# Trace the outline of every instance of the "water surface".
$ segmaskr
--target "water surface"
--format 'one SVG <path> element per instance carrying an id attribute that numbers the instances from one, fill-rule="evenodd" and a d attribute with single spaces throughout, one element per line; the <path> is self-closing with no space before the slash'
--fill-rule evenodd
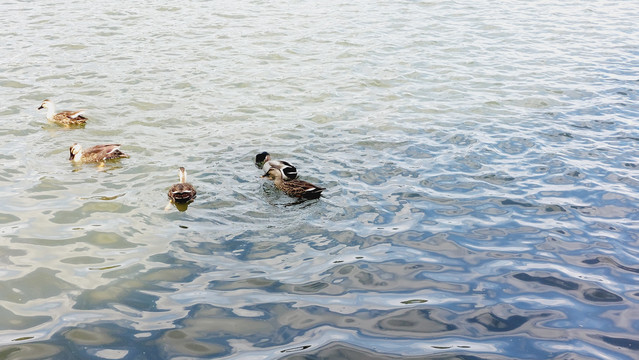
<path id="1" fill-rule="evenodd" d="M 12 1 L 3 3 L 0 56 L 0 358 L 13 359 L 337 359 L 477 358 L 482 359 L 633 359 L 638 357 L 639 250 L 638 173 L 639 8 L 631 1 L 498 2 L 412 1 L 260 1 L 112 2 L 101 4 L 47 0 L 39 3 Z M 321 200 L 298 203 L 276 190 L 252 163 L 255 154 L 265 150 L 296 165 L 303 179 L 327 188 Z M 75 166 L 68 162 L 68 146 L 120 143 L 130 158 L 101 167 L 90 164 Z M 86 109 L 90 120 L 84 129 L 65 129 L 49 123 L 36 109 L 45 97 L 57 102 L 59 109 Z M 199 196 L 187 211 L 165 210 L 167 188 L 177 181 L 177 167 L 186 167 Z"/>

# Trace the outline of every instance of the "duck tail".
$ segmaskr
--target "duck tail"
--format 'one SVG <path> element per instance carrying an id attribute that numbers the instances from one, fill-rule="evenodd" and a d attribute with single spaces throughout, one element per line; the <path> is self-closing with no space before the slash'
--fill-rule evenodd
<path id="1" fill-rule="evenodd" d="M 302 195 L 303 198 L 308 199 L 316 199 L 320 197 L 322 192 L 326 188 L 316 187 L 306 189 Z"/>

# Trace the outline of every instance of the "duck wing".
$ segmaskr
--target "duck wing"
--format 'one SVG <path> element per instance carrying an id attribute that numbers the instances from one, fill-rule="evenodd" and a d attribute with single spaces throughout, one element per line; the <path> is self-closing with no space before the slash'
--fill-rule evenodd
<path id="1" fill-rule="evenodd" d="M 276 160 L 271 160 L 266 163 L 263 168 L 267 172 L 271 168 L 275 168 L 281 171 L 283 176 L 283 180 L 287 181 L 292 180 L 297 178 L 298 174 L 296 169 L 293 165 L 286 161 Z"/>
<path id="2" fill-rule="evenodd" d="M 78 111 L 64 111 L 54 115 L 53 120 L 60 123 L 67 124 L 83 124 L 86 122 L 87 118 L 83 116 L 84 110 Z"/>
<path id="3" fill-rule="evenodd" d="M 281 162 L 283 166 L 281 169 L 283 176 L 284 180 L 292 180 L 297 178 L 298 174 L 296 168 L 291 164 L 285 161 L 279 161 Z"/>
<path id="4" fill-rule="evenodd" d="M 64 111 L 63 114 L 68 117 L 74 119 L 85 119 L 87 118 L 82 115 L 85 113 L 85 110 L 80 110 L 76 111 Z"/>
<path id="5" fill-rule="evenodd" d="M 189 202 L 196 198 L 196 193 L 197 195 L 195 188 L 191 184 L 187 183 L 179 183 L 172 185 L 168 192 L 168 197 L 177 203 L 184 203 Z"/>
<path id="6" fill-rule="evenodd" d="M 125 158 L 130 157 L 124 153 L 119 150 L 120 144 L 106 144 L 104 145 L 97 145 L 88 149 L 83 152 L 83 156 L 93 161 L 99 161 L 115 159 L 120 158 Z"/>
<path id="7" fill-rule="evenodd" d="M 282 190 L 290 196 L 307 199 L 316 199 L 320 197 L 323 190 L 325 189 L 307 182 L 299 180 L 290 180 L 288 181 L 283 181 L 281 187 L 282 185 Z"/>

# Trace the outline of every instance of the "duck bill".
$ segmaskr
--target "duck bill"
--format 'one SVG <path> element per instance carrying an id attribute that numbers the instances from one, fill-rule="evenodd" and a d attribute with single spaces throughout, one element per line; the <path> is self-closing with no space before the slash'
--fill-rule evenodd
<path id="1" fill-rule="evenodd" d="M 39 110 L 40 110 L 44 108 L 42 105 L 37 108 Z"/>

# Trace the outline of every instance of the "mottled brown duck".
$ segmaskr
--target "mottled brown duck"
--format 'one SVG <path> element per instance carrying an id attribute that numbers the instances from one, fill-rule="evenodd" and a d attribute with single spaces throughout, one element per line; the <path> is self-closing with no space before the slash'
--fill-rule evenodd
<path id="1" fill-rule="evenodd" d="M 320 197 L 322 192 L 325 188 L 319 187 L 308 182 L 297 179 L 289 180 L 284 180 L 282 170 L 272 167 L 261 177 L 266 177 L 274 181 L 275 187 L 282 191 L 289 196 L 305 199 L 316 199 Z"/>
<path id="2" fill-rule="evenodd" d="M 196 197 L 196 191 L 194 187 L 186 181 L 187 173 L 184 167 L 180 167 L 178 171 L 179 175 L 179 183 L 172 185 L 168 192 L 168 196 L 172 203 L 176 203 L 180 204 L 189 203 L 193 201 Z"/>
<path id="3" fill-rule="evenodd" d="M 83 150 L 81 145 L 75 143 L 70 148 L 70 156 L 69 160 L 76 163 L 89 162 L 100 162 L 122 158 L 128 158 L 129 156 L 121 151 L 120 150 L 120 144 L 113 144 L 97 145 L 87 149 Z"/>
<path id="4" fill-rule="evenodd" d="M 83 116 L 84 110 L 74 111 L 63 111 L 56 114 L 56 108 L 54 103 L 50 100 L 46 99 L 42 103 L 38 109 L 39 110 L 45 108 L 47 109 L 47 119 L 52 122 L 56 123 L 60 125 L 69 126 L 78 126 L 85 125 L 87 118 Z"/>

